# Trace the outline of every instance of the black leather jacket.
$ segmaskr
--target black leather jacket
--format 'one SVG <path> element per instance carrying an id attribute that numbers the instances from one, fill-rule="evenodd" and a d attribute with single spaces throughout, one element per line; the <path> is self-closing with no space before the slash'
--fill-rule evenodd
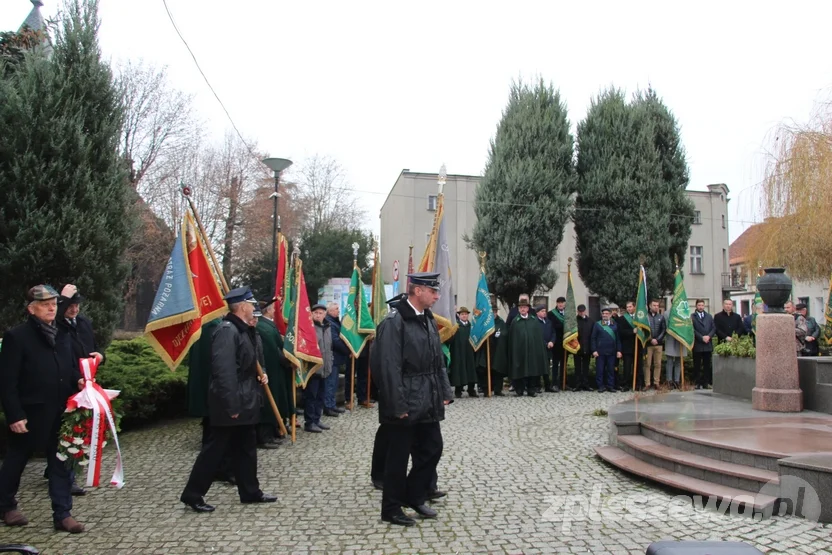
<path id="1" fill-rule="evenodd" d="M 406 425 L 444 421 L 445 413 L 444 401 L 453 402 L 453 392 L 449 382 L 436 323 L 430 310 L 425 310 L 425 323 L 421 321 L 407 301 L 402 301 L 379 325 L 371 352 L 371 367 L 379 389 L 379 422 Z M 408 418 L 399 418 L 406 413 Z"/>
<path id="2" fill-rule="evenodd" d="M 262 402 L 261 386 L 257 380 L 257 362 L 264 366 L 263 350 L 261 340 L 254 327 L 249 326 L 234 314 L 228 314 L 214 332 L 211 347 L 211 377 L 208 396 L 208 404 L 211 424 L 215 426 L 239 426 L 259 423 L 259 413 Z M 231 418 L 235 414 L 240 416 Z"/>

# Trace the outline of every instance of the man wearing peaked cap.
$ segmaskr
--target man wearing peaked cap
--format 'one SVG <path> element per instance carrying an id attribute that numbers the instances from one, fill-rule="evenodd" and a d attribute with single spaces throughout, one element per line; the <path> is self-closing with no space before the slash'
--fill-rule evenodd
<path id="1" fill-rule="evenodd" d="M 275 502 L 277 498 L 261 491 L 257 477 L 256 427 L 262 402 L 261 386 L 257 383 L 268 384 L 267 375 L 258 376 L 257 366 L 264 363 L 262 342 L 254 326 L 255 298 L 248 287 L 242 287 L 229 292 L 225 297 L 230 310 L 214 333 L 211 348 L 211 378 L 208 396 L 211 430 L 211 437 L 203 446 L 180 498 L 182 502 L 197 512 L 212 512 L 215 508 L 204 500 L 224 456 L 230 448 L 233 456 L 239 498 L 242 503 L 260 503 Z"/>
<path id="2" fill-rule="evenodd" d="M 275 298 L 259 302 L 259 309 L 262 315 L 257 321 L 256 328 L 262 342 L 265 362 L 264 370 L 268 377 L 268 385 L 282 418 L 286 418 L 294 409 L 291 404 L 291 365 L 283 353 L 283 339 L 274 322 L 275 308 Z M 274 449 L 278 447 L 282 441 L 279 437 L 277 421 L 269 403 L 264 402 L 260 410 L 260 419 L 257 429 L 257 443 L 259 448 Z"/>
<path id="3" fill-rule="evenodd" d="M 447 342 L 451 355 L 451 360 L 448 371 L 450 383 L 455 389 L 456 398 L 462 398 L 463 389 L 467 386 L 469 397 L 478 397 L 475 387 L 477 381 L 476 362 L 475 353 L 469 339 L 471 326 L 469 320 L 470 311 L 465 306 L 458 308 L 457 317 L 458 327 L 457 331 Z"/>

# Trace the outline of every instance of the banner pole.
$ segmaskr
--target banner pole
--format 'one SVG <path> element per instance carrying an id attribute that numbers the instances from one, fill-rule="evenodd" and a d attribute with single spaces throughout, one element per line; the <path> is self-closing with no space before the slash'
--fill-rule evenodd
<path id="1" fill-rule="evenodd" d="M 352 411 L 354 410 L 355 392 L 356 390 L 354 381 L 355 377 L 355 356 L 351 356 L 351 368 L 350 391 L 350 403 L 349 410 Z"/>
<path id="2" fill-rule="evenodd" d="M 293 368 L 292 384 L 292 388 L 293 406 L 295 409 L 291 416 L 291 440 L 293 444 L 296 440 L 297 416 L 297 384 L 295 378 L 295 371 Z"/>
<path id="3" fill-rule="evenodd" d="M 364 406 L 367 408 L 371 408 L 371 383 L 372 379 L 371 374 L 371 368 L 370 363 L 368 357 L 367 366 L 367 381 L 366 396 Z M 370 348 L 371 342 L 368 342 L 365 348 Z"/>
<path id="4" fill-rule="evenodd" d="M 561 390 L 565 392 L 566 390 L 566 385 L 567 381 L 566 379 L 568 355 L 568 351 L 564 348 L 563 369 L 563 373 L 562 386 Z"/>
<path id="5" fill-rule="evenodd" d="M 491 337 L 486 338 L 487 356 L 487 397 L 491 398 L 492 394 L 491 366 L 490 341 Z"/>
<path id="6" fill-rule="evenodd" d="M 639 357 L 638 348 L 639 344 L 638 335 L 638 328 L 635 328 L 635 346 L 633 364 L 633 380 L 632 389 L 634 393 L 636 390 L 637 379 L 638 369 L 638 355 Z"/>
<path id="7" fill-rule="evenodd" d="M 196 222 L 204 243 L 207 249 L 214 266 L 214 270 L 219 277 L 224 294 L 228 293 L 230 289 L 219 264 L 216 255 L 208 238 L 197 211 L 190 196 L 183 192 Z M 283 435 L 287 433 L 286 428 L 275 402 L 272 394 L 267 384 L 262 384 L 263 387 L 278 423 L 278 427 Z M 257 362 L 257 376 L 262 378 L 265 374 L 259 362 Z"/>
<path id="8" fill-rule="evenodd" d="M 685 359 L 684 355 L 680 356 L 680 360 L 681 368 L 680 372 L 681 376 L 681 389 L 684 390 L 685 386 L 684 360 Z M 685 347 L 682 345 L 680 349 L 680 354 L 684 353 Z"/>

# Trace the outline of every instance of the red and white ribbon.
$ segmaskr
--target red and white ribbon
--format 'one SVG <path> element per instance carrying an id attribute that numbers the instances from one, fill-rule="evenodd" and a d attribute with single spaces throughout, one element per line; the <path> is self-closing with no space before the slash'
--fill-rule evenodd
<path id="1" fill-rule="evenodd" d="M 86 486 L 91 487 L 99 486 L 104 435 L 101 431 L 101 425 L 108 425 L 117 449 L 116 456 L 116 467 L 110 483 L 120 489 L 124 484 L 122 460 L 114 416 L 110 400 L 119 395 L 120 391 L 104 389 L 94 381 L 99 362 L 96 358 L 80 359 L 80 370 L 85 381 L 83 389 L 78 393 L 69 398 L 67 405 L 67 413 L 82 407 L 93 411 L 92 428 Z"/>

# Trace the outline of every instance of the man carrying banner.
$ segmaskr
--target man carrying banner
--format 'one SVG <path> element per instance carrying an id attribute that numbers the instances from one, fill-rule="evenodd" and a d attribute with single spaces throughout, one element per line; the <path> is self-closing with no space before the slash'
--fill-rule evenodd
<path id="1" fill-rule="evenodd" d="M 432 480 L 442 453 L 443 445 L 440 424 L 445 415 L 445 406 L 453 401 L 453 392 L 447 377 L 438 328 L 430 309 L 438 299 L 440 286 L 438 273 L 423 272 L 409 275 L 408 296 L 379 325 L 371 356 L 371 365 L 377 378 L 379 391 L 379 421 L 384 429 L 381 433 L 388 443 L 384 471 L 381 517 L 383 521 L 402 526 L 412 526 L 416 521 L 402 512 L 402 507 L 410 507 L 424 518 L 435 518 L 438 513 L 426 505 Z M 413 459 L 411 471 L 407 474 L 408 460 L 412 453 Z"/>
<path id="2" fill-rule="evenodd" d="M 294 411 L 291 398 L 292 376 L 291 365 L 286 358 L 283 352 L 284 344 L 283 339 L 274 322 L 276 298 L 260 302 L 261 317 L 258 318 L 256 328 L 262 342 L 265 362 L 264 369 L 269 378 L 268 385 L 282 418 Z M 258 426 L 258 446 L 262 448 L 271 449 L 277 448 L 282 441 L 279 437 L 279 427 L 273 411 L 268 403 L 263 403 L 260 412 L 260 422 Z"/>
<path id="3" fill-rule="evenodd" d="M 578 333 L 578 340 L 580 347 L 577 353 L 573 354 L 573 358 L 575 369 L 575 374 L 574 391 L 590 391 L 589 370 L 592 350 L 591 349 L 591 336 L 594 325 L 594 321 L 587 316 L 586 307 L 583 303 L 577 306 L 577 314 L 576 318 Z"/>
<path id="4" fill-rule="evenodd" d="M 508 338 L 508 374 L 513 383 L 514 390 L 517 396 L 522 396 L 525 390 L 529 397 L 535 397 L 540 378 L 546 369 L 548 358 L 545 345 L 543 343 L 543 329 L 536 317 L 529 315 L 530 308 L 528 300 L 522 298 L 518 303 L 518 315 L 509 329 Z"/>
<path id="5" fill-rule="evenodd" d="M 268 384 L 267 376 L 258 377 L 257 366 L 263 363 L 262 344 L 252 323 L 256 302 L 248 286 L 230 291 L 225 297 L 230 311 L 215 331 L 211 348 L 211 381 L 209 389 L 208 404 L 212 429 L 211 439 L 203 446 L 180 498 L 182 502 L 197 512 L 213 512 L 215 507 L 204 502 L 204 496 L 208 491 L 223 457 L 230 447 L 233 453 L 235 474 L 239 496 L 242 503 L 258 503 L 275 502 L 278 497 L 264 493 L 260 488 L 257 476 L 256 427 L 259 420 L 259 412 L 262 401 L 260 383 Z"/>
<path id="6" fill-rule="evenodd" d="M 637 389 L 643 388 L 643 376 L 642 372 L 643 364 L 643 360 L 641 344 L 636 348 L 636 342 L 641 340 L 642 332 L 636 325 L 634 320 L 635 312 L 635 301 L 627 301 L 625 314 L 615 318 L 622 346 L 623 375 L 619 390 L 624 391 L 628 391 L 632 388 L 633 376 L 633 372 L 636 372 L 637 382 Z M 638 357 L 636 357 L 636 351 L 638 351 Z"/>
<path id="7" fill-rule="evenodd" d="M 447 342 L 451 355 L 451 362 L 449 368 L 449 381 L 454 388 L 456 398 L 462 398 L 463 389 L 467 386 L 468 397 L 478 397 L 476 390 L 476 383 L 477 379 L 475 353 L 470 342 L 471 325 L 469 319 L 470 311 L 465 307 L 460 307 L 457 316 L 458 330 Z"/>
<path id="8" fill-rule="evenodd" d="M 549 311 L 548 316 L 553 326 L 552 372 L 552 379 L 555 391 L 559 391 L 559 387 L 563 380 L 563 377 L 566 372 L 563 342 L 565 326 L 565 322 L 567 317 L 566 308 L 567 299 L 559 296 L 556 300 L 556 309 Z"/>

